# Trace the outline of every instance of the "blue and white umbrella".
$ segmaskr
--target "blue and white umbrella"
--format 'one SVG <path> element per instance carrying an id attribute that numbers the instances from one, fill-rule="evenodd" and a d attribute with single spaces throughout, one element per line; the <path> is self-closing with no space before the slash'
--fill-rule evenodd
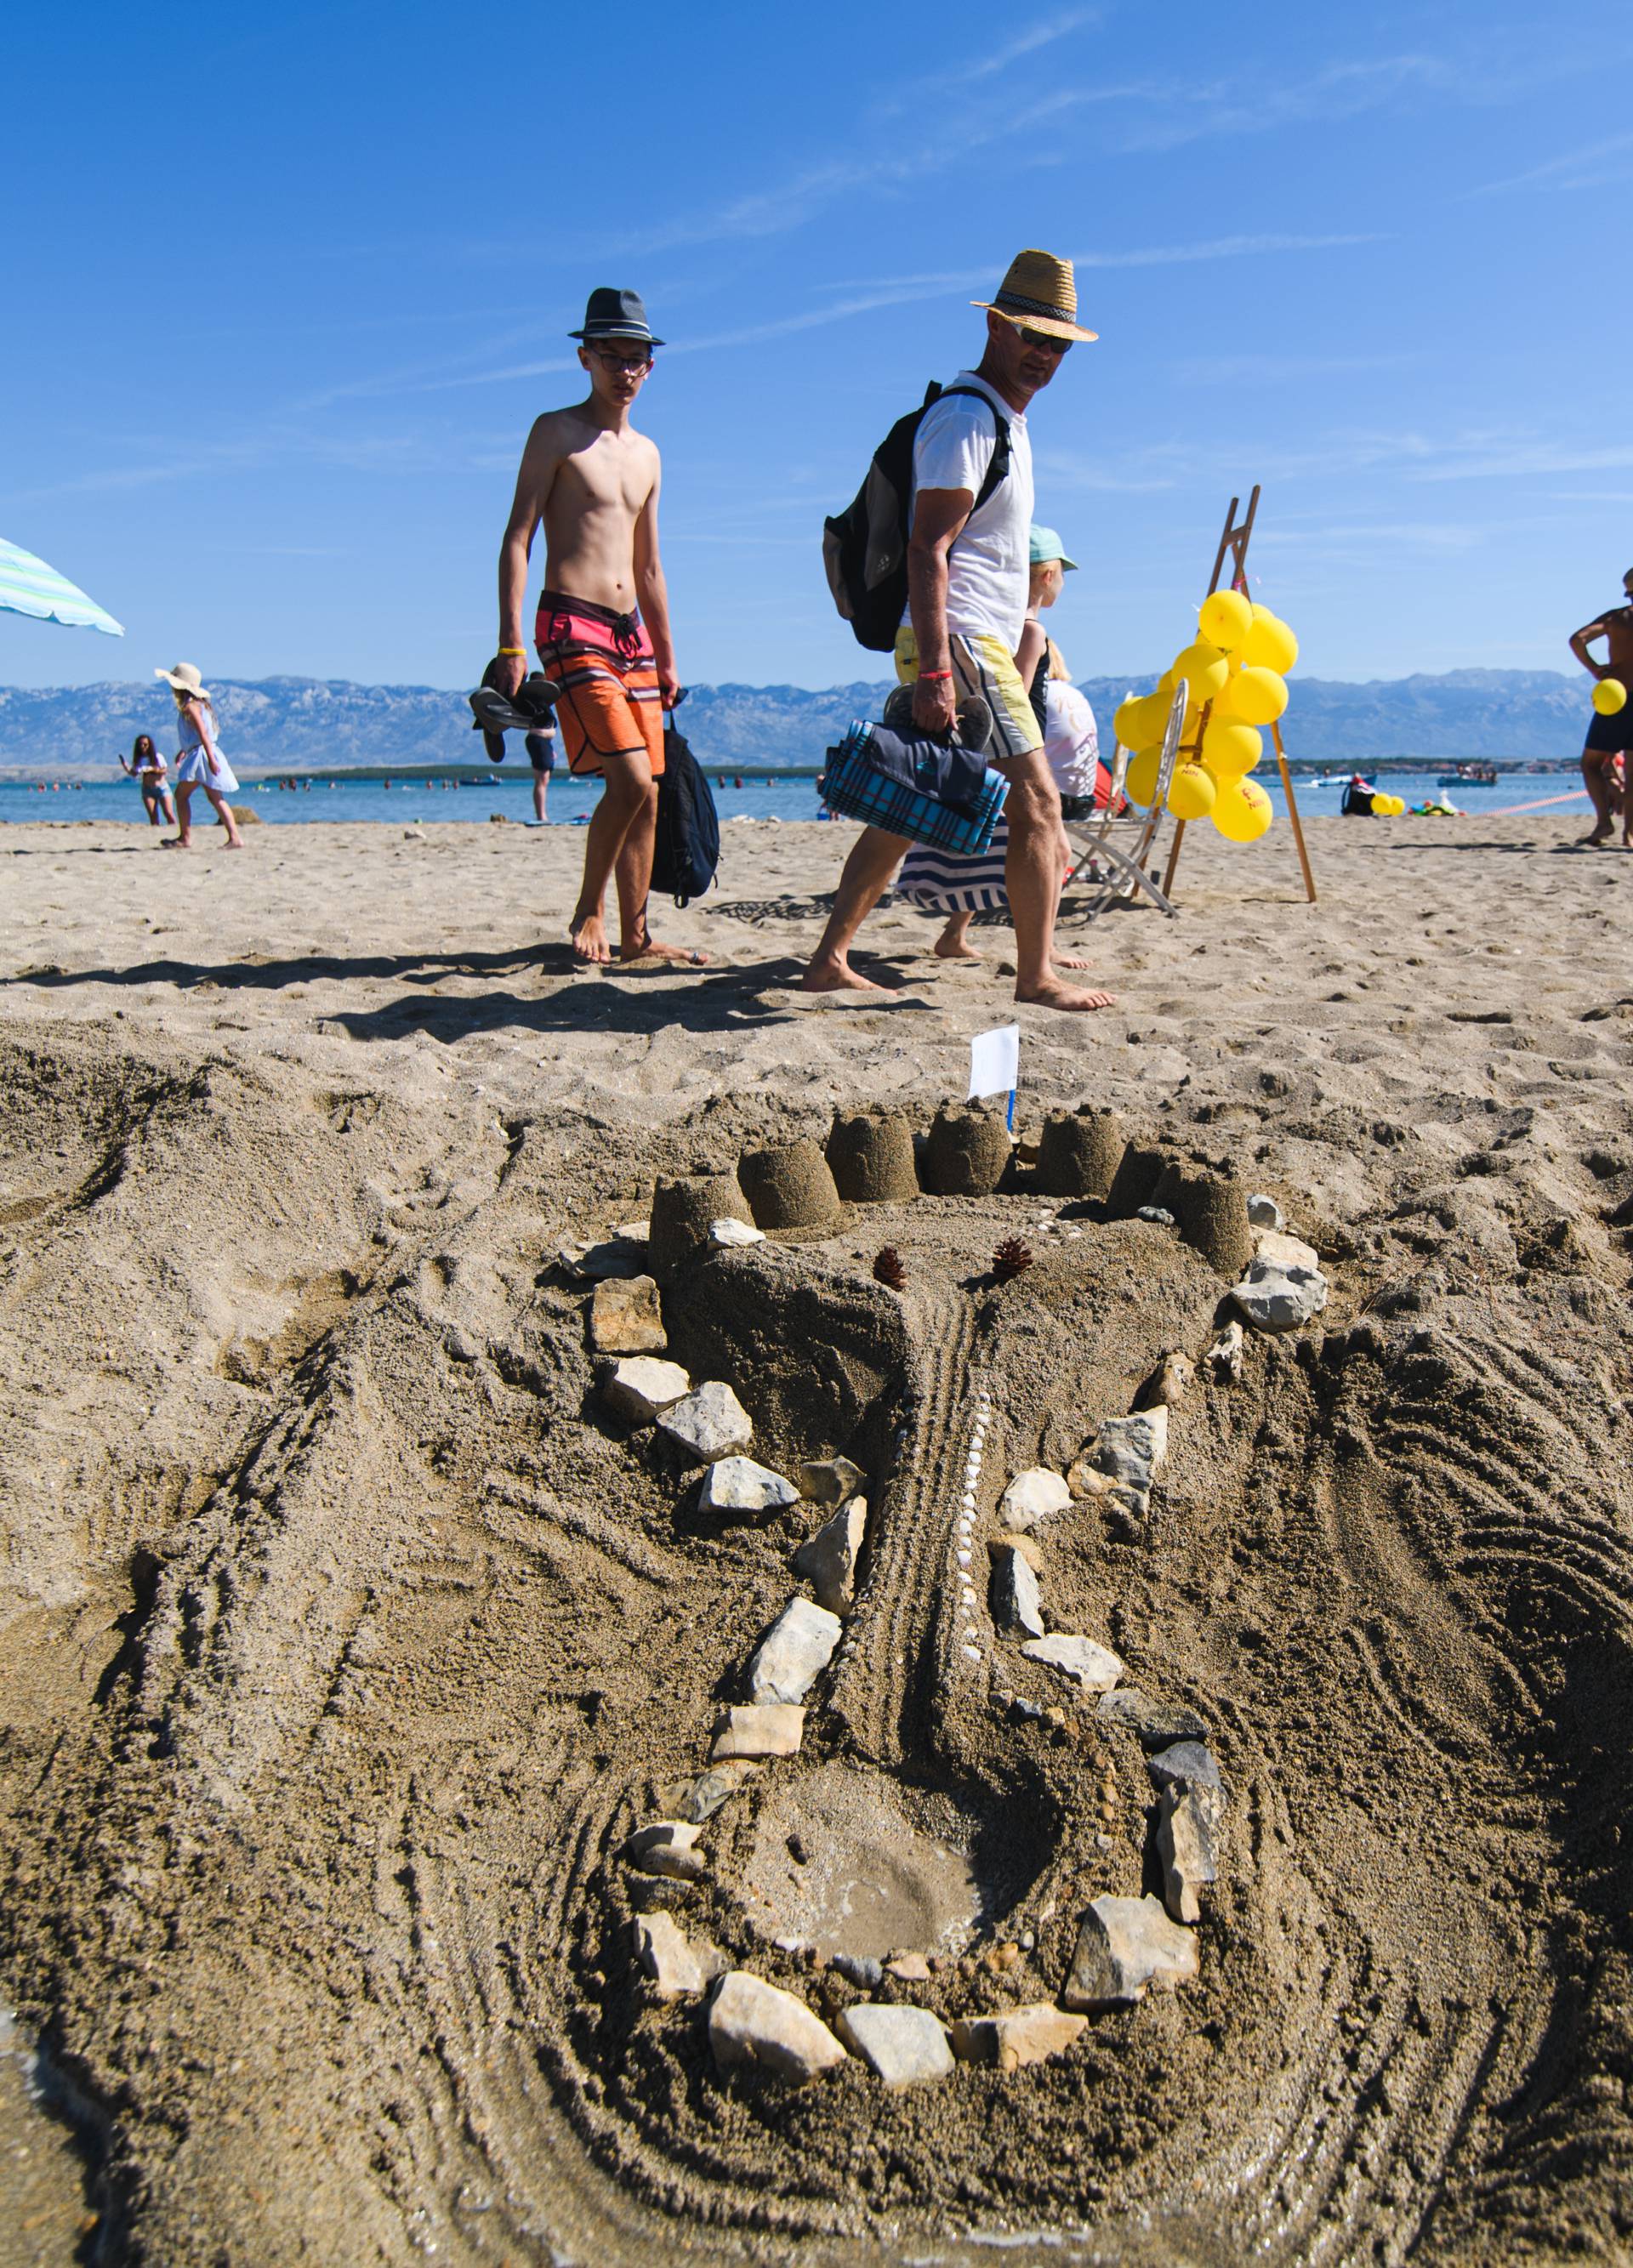
<path id="1" fill-rule="evenodd" d="M 42 559 L 0 538 L 0 608 L 70 627 L 89 628 L 114 637 L 124 636 L 123 626 Z"/>

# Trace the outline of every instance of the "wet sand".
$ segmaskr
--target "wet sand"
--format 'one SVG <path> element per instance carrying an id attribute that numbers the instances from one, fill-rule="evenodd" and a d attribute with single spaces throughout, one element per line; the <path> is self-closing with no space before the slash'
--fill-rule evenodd
<path id="1" fill-rule="evenodd" d="M 575 971 L 564 937 L 582 843 L 577 829 L 312 827 L 166 857 L 134 826 L 0 829 L 0 1467 L 7 1662 L 0 1762 L 0 1987 L 85 2102 L 103 2257 L 171 2262 L 746 2259 L 1042 2261 L 1616 2258 L 1633 2216 L 1623 2073 L 1633 2041 L 1623 1729 L 1632 1693 L 1633 858 L 1569 853 L 1569 814 L 1497 821 L 1310 825 L 1321 903 L 1306 906 L 1285 828 L 1247 852 L 1187 838 L 1178 920 L 1119 909 L 1085 933 L 1116 1009 L 1077 1022 L 1023 1009 L 1021 1136 L 1059 1104 L 1113 1104 L 1133 1134 L 1176 1160 L 1239 1168 L 1320 1251 L 1332 1299 L 1313 1330 L 1251 1348 L 1241 1384 L 1200 1383 L 1180 1410 L 1149 1521 L 1132 1532 L 1092 1498 L 1061 1513 L 1041 1548 L 1051 1615 L 1116 1648 L 1142 1686 L 1208 1722 L 1231 1800 L 1196 1984 L 1103 2018 L 1060 2060 L 886 2096 L 856 2063 L 800 2091 L 714 2070 L 695 2002 L 656 2003 L 635 1971 L 621 1838 L 690 1771 L 782 1600 L 810 1507 L 740 1524 L 701 1521 L 663 1454 L 604 1415 L 563 1242 L 643 1215 L 655 1174 L 729 1166 L 743 1146 L 825 1132 L 836 1106 L 889 1102 L 923 1125 L 965 1083 L 970 1035 L 1010 1017 L 1005 929 L 978 928 L 983 965 L 937 965 L 926 917 L 887 909 L 864 934 L 892 998 L 809 1001 L 793 991 L 849 834 L 834 826 L 732 826 L 720 890 L 655 925 L 715 959 L 701 975 Z M 1127 1736 L 1054 1737 L 1001 1697 L 1058 1696 L 985 1626 L 966 1669 L 939 1522 L 978 1373 L 997 1403 L 990 1472 L 1067 1461 L 1171 1346 L 1202 1353 L 1226 1283 L 1169 1230 L 1042 1201 L 1027 1190 L 868 1210 L 691 1270 L 665 1300 L 676 1359 L 737 1385 L 771 1466 L 847 1450 L 878 1484 L 853 1634 L 797 1764 L 709 1823 L 711 1874 L 685 1925 L 831 2015 L 846 1990 L 753 1927 L 741 1891 L 801 1775 L 890 1772 L 972 1873 L 987 1936 L 1033 1937 L 1015 1976 L 945 1970 L 913 1995 L 946 2017 L 1058 1992 L 1084 1902 L 1146 1887 L 1148 1786 Z M 995 1288 L 988 1256 L 1015 1233 L 1037 1264 Z M 883 1242 L 905 1258 L 901 1294 L 871 1277 Z"/>

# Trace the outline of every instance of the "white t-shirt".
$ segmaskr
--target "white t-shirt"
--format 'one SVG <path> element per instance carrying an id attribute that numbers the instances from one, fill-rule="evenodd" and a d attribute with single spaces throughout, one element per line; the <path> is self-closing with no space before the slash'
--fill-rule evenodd
<path id="1" fill-rule="evenodd" d="M 1030 440 L 1025 416 L 1010 409 L 995 390 L 970 371 L 961 371 L 953 383 L 975 387 L 1008 421 L 1010 436 L 1009 472 L 986 503 L 974 511 L 949 550 L 948 630 L 994 635 L 1012 654 L 1020 642 L 1031 587 L 1029 548 L 1035 492 Z M 979 496 L 997 446 L 994 416 L 981 403 L 962 394 L 933 402 L 919 426 L 913 450 L 913 489 L 962 490 Z"/>
<path id="2" fill-rule="evenodd" d="M 1097 729 L 1090 703 L 1077 688 L 1059 679 L 1048 681 L 1046 696 L 1046 725 L 1045 755 L 1057 784 L 1063 796 L 1092 797 L 1096 791 L 1098 762 Z"/>

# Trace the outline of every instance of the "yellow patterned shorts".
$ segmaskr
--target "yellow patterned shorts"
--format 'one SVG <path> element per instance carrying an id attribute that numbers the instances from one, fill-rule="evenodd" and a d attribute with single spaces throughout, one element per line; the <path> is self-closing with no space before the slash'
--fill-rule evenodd
<path id="1" fill-rule="evenodd" d="M 949 641 L 956 684 L 960 694 L 979 694 L 988 704 L 994 718 L 993 744 L 987 753 L 1000 764 L 1042 747 L 1043 740 L 1035 712 L 1014 658 L 1000 638 L 989 633 L 953 634 Z M 898 681 L 908 685 L 916 680 L 919 666 L 916 637 L 911 627 L 903 627 L 897 634 L 893 654 Z"/>

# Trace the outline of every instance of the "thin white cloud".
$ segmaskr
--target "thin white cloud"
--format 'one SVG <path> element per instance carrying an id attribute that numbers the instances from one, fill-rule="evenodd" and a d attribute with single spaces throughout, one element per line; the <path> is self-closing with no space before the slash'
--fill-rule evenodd
<path id="1" fill-rule="evenodd" d="M 1542 162 L 1518 173 L 1480 186 L 1464 193 L 1466 198 L 1489 195 L 1523 188 L 1541 188 L 1557 191 L 1603 186 L 1609 181 L 1628 178 L 1633 172 L 1633 133 L 1623 133 Z"/>

